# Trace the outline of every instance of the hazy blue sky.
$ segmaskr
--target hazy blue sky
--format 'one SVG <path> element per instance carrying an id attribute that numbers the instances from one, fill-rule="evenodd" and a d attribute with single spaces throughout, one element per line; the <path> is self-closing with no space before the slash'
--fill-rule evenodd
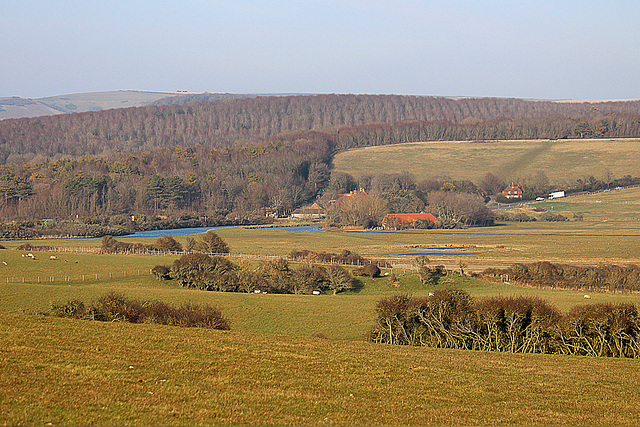
<path id="1" fill-rule="evenodd" d="M 457 96 L 487 96 L 562 99 L 640 98 L 640 0 L 538 0 L 534 1 L 432 0 L 419 1 L 347 0 L 256 1 L 174 0 L 81 1 L 51 0 L 0 0 L 0 96 L 39 97 L 69 93 L 125 89 L 207 91 L 211 92 L 382 93 Z"/>

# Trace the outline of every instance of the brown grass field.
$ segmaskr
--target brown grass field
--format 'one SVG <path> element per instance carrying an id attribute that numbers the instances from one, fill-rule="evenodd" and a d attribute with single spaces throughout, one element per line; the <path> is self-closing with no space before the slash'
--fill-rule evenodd
<path id="1" fill-rule="evenodd" d="M 592 176 L 598 179 L 606 179 L 609 173 L 616 179 L 625 175 L 640 176 L 640 139 L 597 139 L 591 140 L 559 140 L 499 141 L 482 143 L 462 142 L 422 142 L 361 148 L 339 153 L 334 158 L 335 170 L 348 172 L 357 177 L 381 172 L 390 173 L 411 172 L 417 181 L 432 178 L 467 179 L 477 183 L 488 171 L 508 181 L 516 181 L 543 170 L 553 184 L 564 185 Z"/>
<path id="2" fill-rule="evenodd" d="M 359 341 L 351 342 L 240 332 L 226 332 L 145 325 L 107 323 L 1 314 L 0 424 L 5 425 L 637 425 L 640 415 L 638 405 L 640 374 L 637 361 L 538 355 L 499 354 L 378 345 Z"/>
<path id="3" fill-rule="evenodd" d="M 401 277 L 399 287 L 392 286 L 386 278 L 361 280 L 356 290 L 337 295 L 266 295 L 208 292 L 184 289 L 172 282 L 158 281 L 148 273 L 155 264 L 171 264 L 176 256 L 140 255 L 100 255 L 91 253 L 55 252 L 57 260 L 49 260 L 50 253 L 34 252 L 36 260 L 22 256 L 25 252 L 14 250 L 21 242 L 1 242 L 9 248 L 0 253 L 0 296 L 0 425 L 639 425 L 640 374 L 639 361 L 566 356 L 473 352 L 379 345 L 365 341 L 374 321 L 374 306 L 381 297 L 399 293 L 425 295 L 434 288 L 421 285 L 414 274 L 398 268 L 393 272 Z M 459 230 L 430 230 L 405 233 L 336 233 L 237 228 L 218 230 L 236 254 L 285 255 L 295 248 L 338 252 L 346 248 L 366 256 L 411 263 L 414 255 L 387 255 L 436 247 L 446 252 L 451 247 L 468 246 L 458 252 L 487 252 L 481 255 L 429 255 L 432 263 L 444 263 L 454 270 L 461 260 L 474 269 L 523 261 L 545 260 L 587 264 L 640 262 L 640 189 L 629 189 L 543 202 L 534 205 L 570 217 L 575 211 L 584 213 L 584 221 L 508 223 L 494 227 Z M 219 306 L 233 328 L 226 332 L 143 324 L 104 323 L 37 316 L 52 303 L 78 298 L 88 303 L 112 290 L 130 297 L 179 304 L 186 302 Z M 453 275 L 438 286 L 463 288 L 477 298 L 499 295 L 532 295 L 548 300 L 564 311 L 584 302 L 584 292 L 516 287 Z M 592 302 L 640 302 L 640 294 L 590 293 Z M 73 248 L 98 247 L 100 240 L 31 241 Z"/>

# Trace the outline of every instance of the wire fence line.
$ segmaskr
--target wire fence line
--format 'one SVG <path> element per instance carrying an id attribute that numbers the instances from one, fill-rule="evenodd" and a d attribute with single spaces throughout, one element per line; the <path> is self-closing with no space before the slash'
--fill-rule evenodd
<path id="1" fill-rule="evenodd" d="M 286 255 L 267 255 L 259 254 L 227 253 L 183 251 L 168 251 L 135 249 L 115 252 L 107 251 L 97 247 L 47 247 L 42 249 L 32 248 L 30 252 L 40 251 L 64 253 L 88 253 L 103 254 L 126 255 L 178 256 L 196 253 L 203 253 L 210 256 L 221 256 L 231 258 L 268 261 L 278 259 L 283 259 L 293 262 L 298 262 L 313 261 L 317 263 L 331 265 L 331 264 L 357 267 L 369 264 L 374 264 L 381 268 L 386 268 L 391 269 L 398 268 L 408 270 L 417 271 L 417 265 L 390 259 L 376 259 L 361 261 L 346 261 L 342 260 L 338 257 L 333 258 L 293 257 Z"/>
<path id="2" fill-rule="evenodd" d="M 359 267 L 369 264 L 374 264 L 381 268 L 412 273 L 418 271 L 418 267 L 414 264 L 399 262 L 395 260 L 366 260 L 365 262 L 357 261 L 348 262 L 344 260 L 334 258 L 330 259 L 323 259 L 274 255 L 231 253 L 215 253 L 211 252 L 206 254 L 212 256 L 219 256 L 256 261 L 267 261 L 282 259 L 296 263 L 311 261 L 318 264 L 329 265 L 338 265 L 350 267 Z M 108 273 L 64 274 L 59 275 L 43 274 L 35 276 L 17 275 L 8 275 L 1 281 L 7 283 L 22 283 L 29 284 L 42 283 L 57 284 L 64 283 L 93 282 L 102 281 L 108 279 L 118 279 L 145 274 L 153 274 L 151 270 L 141 269 L 128 270 L 115 270 Z M 45 248 L 33 248 L 22 256 L 36 258 L 31 252 L 76 253 L 84 253 L 126 255 L 180 256 L 200 252 L 180 251 L 131 250 L 116 252 L 109 252 L 97 247 L 47 247 Z M 49 260 L 58 260 L 57 256 L 51 255 Z"/>
<path id="3" fill-rule="evenodd" d="M 137 269 L 135 270 L 120 270 L 102 274 L 94 273 L 82 274 L 78 273 L 74 274 L 67 274 L 57 275 L 45 274 L 33 276 L 17 275 L 6 276 L 2 282 L 8 283 L 41 284 L 51 284 L 87 282 L 95 282 L 110 279 L 119 279 L 146 274 L 146 269 Z M 149 270 L 149 274 L 151 274 L 151 270 Z"/>

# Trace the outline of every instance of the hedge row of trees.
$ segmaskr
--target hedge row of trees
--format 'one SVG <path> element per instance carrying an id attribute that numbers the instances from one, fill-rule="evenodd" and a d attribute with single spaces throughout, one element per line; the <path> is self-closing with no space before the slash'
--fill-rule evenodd
<path id="1" fill-rule="evenodd" d="M 637 307 L 632 304 L 594 304 L 574 307 L 567 315 L 561 314 L 557 308 L 540 299 L 528 297 L 495 297 L 476 301 L 463 290 L 436 290 L 428 298 L 412 298 L 403 294 L 379 300 L 376 307 L 376 321 L 369 338 L 374 342 L 401 345 L 418 345 L 442 348 L 523 353 L 544 353 L 635 358 L 640 357 L 640 319 Z"/>
<path id="2" fill-rule="evenodd" d="M 209 230 L 197 239 L 189 236 L 186 238 L 187 242 L 186 248 L 183 248 L 182 244 L 170 236 L 163 236 L 159 238 L 152 244 L 144 244 L 137 242 L 126 242 L 114 239 L 111 235 L 102 237 L 102 245 L 101 250 L 105 253 L 147 252 L 159 251 L 162 252 L 169 252 L 196 251 L 205 253 L 226 254 L 230 251 L 229 247 L 225 241 L 216 234 L 213 230 Z"/>
<path id="3" fill-rule="evenodd" d="M 129 298 L 117 293 L 109 293 L 88 306 L 79 300 L 71 300 L 62 304 L 52 304 L 47 312 L 41 314 L 70 318 L 104 321 L 126 321 L 132 323 L 150 323 L 186 327 L 198 327 L 211 329 L 226 330 L 230 329 L 228 320 L 222 315 L 220 310 L 214 307 L 189 304 L 185 304 L 179 307 L 175 307 L 159 301 L 148 301 Z"/>
<path id="4" fill-rule="evenodd" d="M 576 289 L 615 292 L 635 292 L 640 291 L 640 266 L 634 265 L 615 265 L 581 266 L 562 264 L 555 264 L 545 261 L 527 264 L 519 263 L 505 269 L 488 269 L 483 272 L 483 276 L 495 278 L 508 276 L 510 282 L 530 286 L 540 286 L 564 289 Z"/>
<path id="5" fill-rule="evenodd" d="M 304 263 L 294 270 L 286 259 L 281 258 L 262 263 L 255 267 L 247 262 L 233 263 L 228 258 L 219 256 L 211 256 L 201 253 L 185 254 L 170 266 L 155 266 L 152 271 L 158 279 L 175 280 L 181 287 L 211 291 L 256 293 L 255 292 L 286 294 L 310 294 L 315 291 L 320 292 L 331 291 L 335 294 L 344 290 L 353 289 L 355 282 L 349 271 L 338 265 L 324 266 L 312 263 Z"/>

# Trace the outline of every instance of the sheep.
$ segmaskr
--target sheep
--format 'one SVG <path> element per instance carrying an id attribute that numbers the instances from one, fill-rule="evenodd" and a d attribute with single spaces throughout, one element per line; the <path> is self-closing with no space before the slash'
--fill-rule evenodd
<path id="1" fill-rule="evenodd" d="M 52 255 L 51 255 L 49 259 L 51 260 L 55 260 L 58 258 L 56 256 Z"/>
<path id="2" fill-rule="evenodd" d="M 583 298 L 586 299 L 591 299 L 591 296 L 587 294 L 585 294 Z"/>

